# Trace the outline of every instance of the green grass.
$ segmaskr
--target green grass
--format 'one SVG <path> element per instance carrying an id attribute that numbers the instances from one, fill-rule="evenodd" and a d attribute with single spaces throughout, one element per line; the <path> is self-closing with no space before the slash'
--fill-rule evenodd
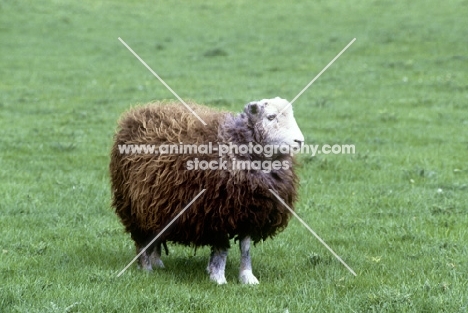
<path id="1" fill-rule="evenodd" d="M 393 1 L 377 0 L 285 2 L 207 1 L 126 2 L 122 1 L 32 1 L 28 3 L 0 1 L 0 225 L 0 312 L 286 312 L 466 312 L 468 305 L 468 58 L 468 1 Z M 291 99 L 354 37 L 358 40 L 294 104 L 297 120 L 309 144 L 356 144 L 356 155 L 300 156 L 301 189 L 297 212 L 359 275 L 355 278 L 295 220 L 277 237 L 253 248 L 253 269 L 262 284 L 253 287 L 237 284 L 238 252 L 233 247 L 227 265 L 228 286 L 216 286 L 209 282 L 205 269 L 209 251 L 170 246 L 171 255 L 164 258 L 166 269 L 147 275 L 133 266 L 119 279 L 115 276 L 134 256 L 134 247 L 111 209 L 108 172 L 109 152 L 118 116 L 133 104 L 174 97 L 116 39 L 121 36 L 181 97 L 238 112 L 250 100 L 279 96 Z"/>

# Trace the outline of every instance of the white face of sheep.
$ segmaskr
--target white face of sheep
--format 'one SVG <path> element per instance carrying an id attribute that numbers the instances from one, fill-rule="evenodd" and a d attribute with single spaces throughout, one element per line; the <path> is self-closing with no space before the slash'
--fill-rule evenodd
<path id="1" fill-rule="evenodd" d="M 265 143 L 272 145 L 286 145 L 292 148 L 293 151 L 301 147 L 304 142 L 304 137 L 294 117 L 292 107 L 287 100 L 277 97 L 273 99 L 265 99 L 248 103 L 245 108 L 245 112 L 249 115 L 249 117 L 257 126 L 261 126 L 265 133 Z"/>

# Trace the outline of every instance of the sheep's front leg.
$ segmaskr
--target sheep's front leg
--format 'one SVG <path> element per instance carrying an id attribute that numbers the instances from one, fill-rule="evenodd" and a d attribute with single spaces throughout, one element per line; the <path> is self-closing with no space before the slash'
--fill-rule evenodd
<path id="1" fill-rule="evenodd" d="M 210 276 L 210 279 L 218 284 L 226 284 L 227 282 L 225 276 L 225 269 L 228 251 L 223 249 L 212 248 L 212 250 L 207 270 Z"/>
<path id="2" fill-rule="evenodd" d="M 241 255 L 240 266 L 239 279 L 241 283 L 246 284 L 259 284 L 258 279 L 253 275 L 252 270 L 250 252 L 250 237 L 244 237 L 240 242 L 240 251 Z"/>

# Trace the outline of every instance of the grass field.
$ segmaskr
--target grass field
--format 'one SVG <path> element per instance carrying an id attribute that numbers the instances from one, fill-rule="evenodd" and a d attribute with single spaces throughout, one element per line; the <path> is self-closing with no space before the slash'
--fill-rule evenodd
<path id="1" fill-rule="evenodd" d="M 285 2 L 147 1 L 0 1 L 0 10 L 0 312 L 468 312 L 468 70 L 468 0 L 387 1 L 377 0 Z M 134 256 L 133 244 L 110 207 L 108 168 L 110 146 L 118 117 L 131 105 L 173 97 L 116 38 L 125 40 L 181 97 L 216 107 L 239 111 L 251 100 L 280 96 L 291 100 L 353 37 L 356 41 L 294 104 L 295 116 L 309 144 L 355 144 L 356 155 L 300 155 L 300 200 L 295 207 L 298 213 L 359 275 L 354 278 L 296 219 L 276 238 L 257 245 L 252 251 L 254 271 L 261 283 L 257 286 L 245 286 L 237 283 L 238 249 L 233 247 L 227 263 L 227 286 L 217 286 L 210 282 L 205 271 L 209 250 L 169 246 L 171 254 L 163 259 L 167 268 L 147 275 L 133 266 L 118 279 L 116 275 Z"/>

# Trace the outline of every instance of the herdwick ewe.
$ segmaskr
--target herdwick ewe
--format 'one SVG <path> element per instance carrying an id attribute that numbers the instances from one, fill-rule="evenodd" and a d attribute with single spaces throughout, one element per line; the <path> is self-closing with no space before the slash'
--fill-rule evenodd
<path id="1" fill-rule="evenodd" d="M 142 269 L 150 270 L 154 267 L 164 267 L 161 257 L 161 244 L 166 248 L 166 241 L 195 247 L 211 246 L 211 255 L 207 269 L 212 280 L 219 284 L 226 283 L 224 271 L 231 238 L 239 240 L 241 257 L 239 280 L 245 284 L 258 284 L 257 278 L 253 275 L 249 251 L 251 241 L 255 243 L 275 235 L 287 226 L 291 214 L 268 189 L 274 190 L 291 208 L 297 198 L 298 179 L 293 169 L 294 159 L 290 148 L 297 149 L 303 144 L 304 138 L 293 115 L 293 111 L 288 101 L 278 98 L 249 102 L 240 114 L 219 111 L 193 103 L 188 105 L 207 123 L 206 127 L 189 111 L 179 103 L 153 103 L 131 109 L 121 117 L 115 137 L 111 155 L 110 170 L 113 199 L 112 204 L 126 229 L 135 243 L 137 254 L 143 249 L 203 188 L 207 190 L 138 258 Z M 207 152 L 167 151 L 162 147 L 190 145 L 192 149 L 211 144 L 215 149 Z M 123 145 L 155 145 L 157 151 L 152 153 L 133 153 L 122 149 Z"/>

